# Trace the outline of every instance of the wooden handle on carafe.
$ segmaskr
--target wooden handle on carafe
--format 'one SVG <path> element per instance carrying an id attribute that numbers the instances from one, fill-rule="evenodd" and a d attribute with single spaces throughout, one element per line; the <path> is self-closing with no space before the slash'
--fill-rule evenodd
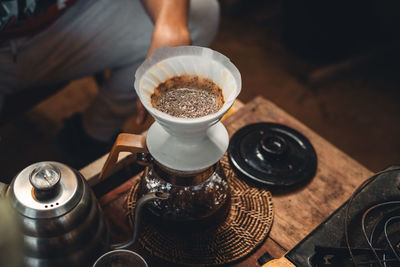
<path id="1" fill-rule="evenodd" d="M 145 141 L 146 140 L 145 136 L 125 133 L 118 134 L 118 136 L 111 150 L 105 163 L 99 176 L 100 181 L 109 176 L 110 175 L 118 160 L 119 152 L 131 152 L 136 158 L 136 153 L 143 152 L 147 152 Z"/>

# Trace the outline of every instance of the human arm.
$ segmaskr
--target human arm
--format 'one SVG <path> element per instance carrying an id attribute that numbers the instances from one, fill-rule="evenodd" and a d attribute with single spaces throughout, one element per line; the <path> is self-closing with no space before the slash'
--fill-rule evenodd
<path id="1" fill-rule="evenodd" d="M 151 43 L 146 57 L 149 57 L 157 49 L 164 46 L 172 46 L 191 45 L 191 40 L 188 25 L 188 16 L 189 0 L 142 0 L 143 5 L 154 24 L 154 28 Z M 137 102 L 138 113 L 136 121 L 139 124 L 143 123 L 147 114 L 145 109 L 139 99 Z"/>

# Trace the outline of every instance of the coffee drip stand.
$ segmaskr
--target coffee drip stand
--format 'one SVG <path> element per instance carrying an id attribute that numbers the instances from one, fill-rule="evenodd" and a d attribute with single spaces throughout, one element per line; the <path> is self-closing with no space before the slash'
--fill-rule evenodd
<path id="1" fill-rule="evenodd" d="M 149 129 L 146 137 L 121 133 L 112 149 L 99 179 L 111 173 L 121 151 L 131 151 L 137 162 L 147 166 L 139 182 L 134 184 L 128 197 L 128 214 L 131 222 L 138 220 L 133 216 L 137 198 L 148 192 L 163 192 L 169 194 L 169 199 L 147 203 L 147 209 L 154 216 L 145 216 L 142 224 L 143 230 L 139 241 L 143 247 L 165 260 L 177 264 L 205 266 L 230 263 L 246 255 L 261 243 L 269 232 L 273 216 L 271 196 L 268 191 L 257 188 L 251 188 L 246 182 L 239 180 L 230 168 L 226 154 L 229 143 L 229 138 L 226 128 L 220 121 L 223 116 L 231 107 L 240 91 L 241 81 L 239 72 L 229 59 L 217 52 L 206 48 L 190 46 L 191 47 L 162 48 L 156 51 L 136 72 L 135 88 L 138 96 L 147 110 L 156 120 Z M 226 102 L 217 113 L 198 118 L 181 118 L 173 117 L 152 107 L 150 97 L 155 87 L 160 83 L 171 77 L 183 74 L 193 74 L 212 79 L 222 90 Z M 232 246 L 232 242 L 249 238 L 245 243 Z M 261 207 L 254 211 L 254 205 Z"/>
<path id="2" fill-rule="evenodd" d="M 187 47 L 167 47 L 159 49 L 148 59 L 141 66 L 136 72 L 135 87 L 138 96 L 146 109 L 156 120 L 149 129 L 145 141 L 142 136 L 126 134 L 121 134 L 118 138 L 110 153 L 102 172 L 101 177 L 107 175 L 112 169 L 117 160 L 119 152 L 128 151 L 133 153 L 137 162 L 147 166 L 141 180 L 140 194 L 159 191 L 170 194 L 169 199 L 164 201 L 154 201 L 148 205 L 148 209 L 160 219 L 172 222 L 184 223 L 206 220 L 214 215 L 229 204 L 230 193 L 228 183 L 224 172 L 219 163 L 227 150 L 229 143 L 228 132 L 220 120 L 232 105 L 241 89 L 241 79 L 239 71 L 226 57 L 219 53 L 207 48 L 189 46 Z M 216 83 L 222 90 L 225 102 L 219 111 L 213 114 L 197 118 L 180 118 L 171 116 L 154 108 L 151 103 L 151 97 L 155 87 L 169 78 L 184 74 L 196 75 L 210 79 Z"/>

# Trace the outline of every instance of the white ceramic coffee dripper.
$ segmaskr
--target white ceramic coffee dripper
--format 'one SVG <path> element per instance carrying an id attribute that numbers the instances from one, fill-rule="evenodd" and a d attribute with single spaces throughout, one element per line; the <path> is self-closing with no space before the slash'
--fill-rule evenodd
<path id="1" fill-rule="evenodd" d="M 226 129 L 220 121 L 222 117 L 232 106 L 241 89 L 241 77 L 237 68 L 232 64 L 228 58 L 220 53 L 207 48 L 192 46 L 183 46 L 179 47 L 164 47 L 157 50 L 137 69 L 134 86 L 138 96 L 146 109 L 156 120 L 149 129 L 146 140 L 147 148 L 156 161 L 169 168 L 180 171 L 192 171 L 206 168 L 216 163 L 226 152 L 229 142 L 229 137 Z M 155 87 L 169 78 L 184 74 L 193 74 L 211 79 L 222 89 L 225 102 L 221 109 L 216 113 L 198 118 L 180 118 L 169 115 L 154 108 L 151 103 L 151 97 Z"/>

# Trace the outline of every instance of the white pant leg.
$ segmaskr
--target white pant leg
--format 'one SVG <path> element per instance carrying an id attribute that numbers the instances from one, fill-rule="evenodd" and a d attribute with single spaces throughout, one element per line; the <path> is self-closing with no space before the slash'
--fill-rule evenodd
<path id="1" fill-rule="evenodd" d="M 108 69 L 114 69 L 136 64 L 142 59 L 151 37 L 151 33 L 147 33 L 152 26 L 146 15 L 139 0 L 79 0 L 51 25 L 43 31 L 32 37 L 24 37 L 12 40 L 0 44 L 0 95 L 5 95 L 38 87 L 55 85 L 75 79 L 87 76 Z M 17 61 L 13 62 L 12 45 L 16 50 Z M 142 27 L 138 27 L 139 23 Z"/>
<path id="2" fill-rule="evenodd" d="M 189 23 L 189 29 L 193 45 L 206 47 L 209 46 L 216 36 L 218 30 L 220 15 L 220 9 L 219 4 L 217 0 L 190 0 Z"/>
<path id="3" fill-rule="evenodd" d="M 146 33 L 152 24 L 148 19 L 139 0 L 79 0 L 48 28 L 31 38 L 20 38 L 12 41 L 17 47 L 17 62 L 13 63 L 10 46 L 4 43 L 0 49 L 0 94 L 5 94 L 27 89 L 42 85 L 49 85 L 87 76 L 106 69 L 124 67 L 140 60 L 150 41 L 151 33 Z"/>

